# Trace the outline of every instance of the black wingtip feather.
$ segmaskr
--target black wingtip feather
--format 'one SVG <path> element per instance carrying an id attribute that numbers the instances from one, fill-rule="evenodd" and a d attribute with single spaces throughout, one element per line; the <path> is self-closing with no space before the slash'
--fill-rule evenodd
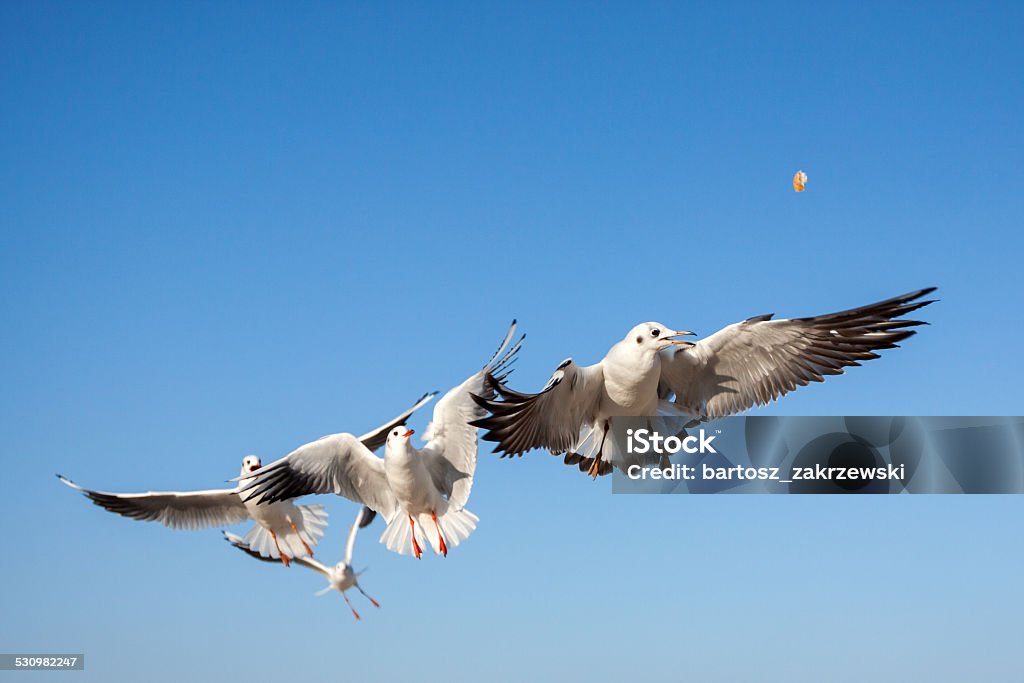
<path id="1" fill-rule="evenodd" d="M 377 514 L 373 509 L 367 506 L 364 506 L 359 517 L 359 529 L 365 528 L 371 524 L 375 518 Z"/>

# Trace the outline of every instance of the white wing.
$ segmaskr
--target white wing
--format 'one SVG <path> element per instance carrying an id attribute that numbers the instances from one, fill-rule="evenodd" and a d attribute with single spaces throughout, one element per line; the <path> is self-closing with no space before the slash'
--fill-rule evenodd
<path id="1" fill-rule="evenodd" d="M 300 447 L 288 455 L 241 478 L 250 482 L 241 488 L 246 501 L 253 500 L 263 504 L 300 497 L 309 494 L 333 493 L 365 505 L 378 512 L 387 519 L 391 519 L 395 506 L 395 499 L 389 487 L 384 469 L 384 461 L 375 455 L 352 434 L 343 433 L 327 436 Z"/>
<path id="2" fill-rule="evenodd" d="M 503 453 L 502 457 L 520 455 L 534 448 L 544 448 L 555 454 L 566 453 L 566 464 L 579 464 L 575 451 L 580 445 L 583 427 L 595 423 L 604 383 L 604 377 L 601 363 L 579 368 L 571 358 L 562 362 L 542 390 L 536 394 L 525 394 L 510 389 L 501 382 L 489 376 L 487 380 L 488 387 L 496 392 L 501 401 L 477 396 L 476 402 L 491 414 L 487 417 L 474 421 L 473 425 L 489 430 L 481 438 L 498 443 L 494 451 Z"/>
<path id="3" fill-rule="evenodd" d="M 126 517 L 142 521 L 156 521 L 168 527 L 178 529 L 198 529 L 207 527 L 238 524 L 250 519 L 245 507 L 235 488 L 189 492 L 153 492 L 124 494 L 93 491 L 80 486 L 62 476 L 56 475 L 63 483 L 81 492 L 98 506 Z"/>
<path id="4" fill-rule="evenodd" d="M 385 424 L 359 437 L 359 440 L 371 451 L 375 451 L 379 448 L 385 445 L 388 433 L 392 428 L 406 423 L 409 417 L 417 410 L 428 403 L 436 396 L 437 392 L 429 392 L 423 396 L 411 407 Z"/>
<path id="5" fill-rule="evenodd" d="M 727 327 L 690 347 L 663 351 L 660 393 L 664 397 L 674 393 L 676 404 L 686 413 L 704 418 L 719 418 L 770 402 L 800 386 L 823 381 L 826 375 L 842 374 L 845 367 L 860 365 L 860 361 L 878 358 L 877 350 L 897 347 L 899 342 L 915 334 L 910 328 L 925 323 L 897 318 L 927 305 L 933 301 L 915 301 L 936 289 L 928 288 L 859 308 L 815 317 L 773 320 L 771 315 L 759 316 Z"/>
<path id="6" fill-rule="evenodd" d="M 513 321 L 501 345 L 485 366 L 458 386 L 447 392 L 435 406 L 431 422 L 424 433 L 425 446 L 421 451 L 436 486 L 448 499 L 448 504 L 456 510 L 464 508 L 470 494 L 477 458 L 477 428 L 470 423 L 485 416 L 487 412 L 476 403 L 474 396 L 491 399 L 496 395 L 487 382 L 488 376 L 495 377 L 495 384 L 508 375 L 508 367 L 514 360 L 524 338 L 521 338 L 506 352 L 516 330 L 516 322 Z"/>
<path id="7" fill-rule="evenodd" d="M 345 551 L 343 562 L 351 567 L 355 542 L 359 529 L 366 527 L 371 523 L 375 515 L 374 511 L 368 507 L 364 506 L 359 510 L 353 523 L 349 530 L 346 542 Z"/>
<path id="8" fill-rule="evenodd" d="M 241 537 L 223 530 L 224 538 L 232 545 L 251 557 L 258 560 L 275 564 L 281 564 L 280 559 L 276 558 L 266 557 L 257 552 L 249 547 Z M 330 570 L 323 564 L 311 557 L 295 557 L 291 558 L 291 562 L 299 564 L 318 572 L 330 578 Z"/>

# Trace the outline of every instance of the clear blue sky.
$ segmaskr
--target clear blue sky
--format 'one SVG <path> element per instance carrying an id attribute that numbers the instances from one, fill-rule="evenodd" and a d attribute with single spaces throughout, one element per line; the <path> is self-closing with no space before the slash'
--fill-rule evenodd
<path id="1" fill-rule="evenodd" d="M 380 522 L 359 538 L 357 564 L 370 566 L 363 584 L 384 605 L 355 624 L 339 596 L 313 598 L 322 581 L 307 571 L 261 565 L 228 548 L 217 531 L 186 533 L 116 518 L 58 484 L 55 471 L 108 491 L 216 487 L 235 474 L 247 452 L 271 459 L 326 433 L 371 428 L 428 389 L 447 389 L 484 362 L 513 316 L 529 334 L 513 386 L 536 390 L 565 356 L 593 363 L 635 323 L 651 319 L 706 334 L 750 314 L 816 314 L 935 284 L 943 301 L 922 313 L 933 325 L 881 360 L 788 397 L 772 411 L 793 414 L 1020 414 L 1023 174 L 1021 6 L 1014 4 L 875 4 L 554 3 L 340 4 L 4 2 L 0 7 L 0 314 L 0 455 L 3 467 L 0 649 L 85 651 L 89 670 L 75 680 L 273 680 L 346 676 L 353 680 L 697 680 L 1018 680 L 1024 505 L 1022 497 L 618 497 L 540 452 L 511 463 L 482 452 L 471 505 L 482 521 L 476 534 L 444 560 L 393 556 L 376 543 Z M 326 497 L 333 522 L 317 556 L 337 560 L 355 505 Z M 796 196 L 789 181 L 799 167 L 811 176 L 807 192 Z"/>

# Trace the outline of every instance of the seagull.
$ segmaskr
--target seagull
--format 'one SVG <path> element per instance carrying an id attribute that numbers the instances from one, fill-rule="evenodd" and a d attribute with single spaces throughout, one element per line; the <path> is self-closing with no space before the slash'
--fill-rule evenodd
<path id="1" fill-rule="evenodd" d="M 444 395 L 435 406 L 431 422 L 425 433 L 425 446 L 418 450 L 409 443 L 413 432 L 402 424 L 393 425 L 386 435 L 385 458 L 379 458 L 350 434 L 331 435 L 303 446 L 263 469 L 239 477 L 252 481 L 241 490 L 250 492 L 245 500 L 272 503 L 314 493 L 333 493 L 362 504 L 381 514 L 388 524 L 379 541 L 393 551 L 422 558 L 422 541 L 427 541 L 437 554 L 447 556 L 449 546 L 456 546 L 474 531 L 479 518 L 464 508 L 469 496 L 476 464 L 477 430 L 468 423 L 484 414 L 471 397 L 475 394 L 493 396 L 484 383 L 489 376 L 504 381 L 524 338 L 509 347 L 517 326 L 514 320 L 500 347 L 483 368 Z"/>
<path id="2" fill-rule="evenodd" d="M 320 597 L 333 590 L 338 591 L 344 598 L 356 620 L 361 618 L 352 605 L 346 593 L 348 589 L 354 587 L 376 607 L 380 609 L 380 604 L 366 593 L 358 582 L 358 578 L 366 569 L 356 573 L 352 567 L 352 558 L 355 541 L 358 530 L 367 526 L 373 521 L 375 514 L 372 510 L 364 506 L 359 511 L 348 533 L 343 560 L 331 568 L 314 559 L 303 557 L 294 559 L 296 563 L 318 572 L 327 578 L 328 586 L 314 594 Z M 234 546 L 252 557 L 264 561 L 273 562 L 252 549 L 245 539 L 223 530 L 226 540 Z"/>
<path id="3" fill-rule="evenodd" d="M 795 389 L 880 356 L 875 351 L 891 348 L 916 333 L 911 328 L 925 323 L 901 317 L 934 302 L 920 299 L 935 290 L 933 286 L 872 304 L 835 313 L 811 317 L 773 320 L 773 314 L 757 316 L 731 325 L 696 343 L 677 338 L 695 334 L 652 321 L 637 325 L 596 364 L 580 367 L 570 358 L 562 362 L 538 394 L 521 393 L 508 388 L 502 379 L 489 375 L 486 385 L 494 395 L 476 395 L 475 402 L 489 414 L 471 424 L 487 430 L 482 439 L 495 442 L 501 457 L 514 456 L 542 447 L 595 478 L 610 472 L 614 464 L 623 467 L 614 439 L 607 439 L 612 416 L 684 415 L 701 420 L 717 419 L 766 404 Z"/>
<path id="4" fill-rule="evenodd" d="M 236 524 L 252 519 L 256 523 L 245 536 L 245 543 L 260 554 L 288 565 L 291 558 L 314 553 L 312 548 L 321 538 L 327 523 L 327 514 L 322 505 L 297 505 L 287 502 L 261 507 L 245 503 L 238 494 L 237 488 L 185 492 L 107 493 L 84 488 L 61 475 L 56 475 L 63 483 L 82 492 L 98 506 L 126 517 L 143 521 L 157 521 L 173 529 L 199 529 L 217 525 Z M 243 458 L 241 473 L 252 473 L 260 468 L 260 459 L 253 454 Z"/>
<path id="5" fill-rule="evenodd" d="M 321 538 L 327 523 L 327 514 L 322 505 L 296 505 L 289 501 L 260 506 L 253 502 L 244 501 L 238 486 L 232 488 L 184 492 L 109 493 L 87 489 L 58 474 L 58 478 L 67 485 L 78 490 L 100 507 L 129 518 L 144 521 L 157 521 L 172 529 L 199 529 L 214 526 L 238 524 L 251 519 L 256 523 L 243 539 L 248 547 L 263 557 L 278 559 L 287 567 L 291 559 L 313 554 L 312 548 Z M 358 438 L 364 447 L 375 450 L 385 444 L 390 429 L 397 424 L 403 424 L 413 412 L 431 400 L 434 394 L 427 394 L 420 398 L 412 407 L 385 424 Z M 243 459 L 240 475 L 250 475 L 261 470 L 261 461 L 256 455 L 248 455 Z"/>

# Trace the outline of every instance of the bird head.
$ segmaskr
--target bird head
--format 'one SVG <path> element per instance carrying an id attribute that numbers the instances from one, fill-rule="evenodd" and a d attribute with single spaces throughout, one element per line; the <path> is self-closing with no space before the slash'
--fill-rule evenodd
<path id="1" fill-rule="evenodd" d="M 353 585 L 358 575 L 352 566 L 340 560 L 334 567 L 331 578 L 331 582 L 336 590 L 343 590 Z"/>
<path id="2" fill-rule="evenodd" d="M 257 470 L 261 467 L 261 463 L 260 458 L 254 455 L 247 455 L 243 460 L 240 475 L 243 476 L 248 475 Z"/>
<path id="3" fill-rule="evenodd" d="M 646 322 L 636 326 L 630 331 L 625 340 L 628 344 L 653 353 L 668 348 L 673 345 L 684 346 L 682 347 L 692 346 L 692 342 L 676 339 L 676 337 L 693 335 L 696 333 L 685 330 L 675 330 L 657 322 Z"/>
<path id="4" fill-rule="evenodd" d="M 392 428 L 388 435 L 386 443 L 387 447 L 393 448 L 398 447 L 404 447 L 408 445 L 411 437 L 415 432 L 404 425 L 400 425 Z"/>

